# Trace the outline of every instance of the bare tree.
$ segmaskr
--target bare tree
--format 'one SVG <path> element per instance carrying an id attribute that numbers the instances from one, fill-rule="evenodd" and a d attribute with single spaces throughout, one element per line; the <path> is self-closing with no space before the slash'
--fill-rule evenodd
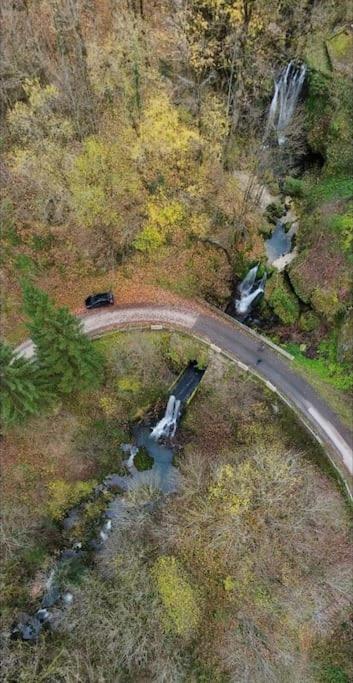
<path id="1" fill-rule="evenodd" d="M 59 78 L 61 82 L 61 87 L 68 104 L 75 126 L 77 134 L 81 139 L 95 131 L 96 127 L 96 113 L 95 100 L 89 77 L 87 63 L 87 52 L 80 21 L 78 0 L 54 0 L 54 22 L 56 30 L 57 46 L 60 68 Z"/>

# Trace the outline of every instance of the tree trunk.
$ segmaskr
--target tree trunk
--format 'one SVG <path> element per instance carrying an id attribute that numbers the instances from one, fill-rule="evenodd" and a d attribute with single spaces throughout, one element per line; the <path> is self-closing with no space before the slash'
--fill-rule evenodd
<path id="1" fill-rule="evenodd" d="M 57 48 L 60 60 L 61 71 L 60 78 L 64 96 L 67 101 L 73 119 L 77 134 L 80 139 L 96 131 L 96 120 L 95 101 L 89 78 L 87 64 L 87 53 L 81 27 L 77 0 L 55 0 L 54 11 L 54 19 L 57 37 Z"/>

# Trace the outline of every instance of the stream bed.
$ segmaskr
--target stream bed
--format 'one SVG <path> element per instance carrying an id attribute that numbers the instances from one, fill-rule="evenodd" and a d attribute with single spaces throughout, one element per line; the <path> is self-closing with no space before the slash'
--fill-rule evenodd
<path id="1" fill-rule="evenodd" d="M 19 638 L 28 642 L 35 642 L 43 629 L 55 630 L 60 622 L 62 611 L 70 606 L 74 598 L 72 594 L 61 587 L 60 576 L 72 561 L 86 566 L 93 554 L 100 552 L 114 527 L 124 524 L 129 514 L 129 501 L 122 493 L 144 485 L 151 486 L 160 490 L 162 494 L 170 494 L 177 491 L 180 478 L 179 470 L 173 464 L 175 449 L 174 436 L 183 412 L 193 396 L 206 370 L 198 368 L 196 361 L 191 361 L 172 386 L 165 411 L 155 426 L 147 419 L 136 424 L 132 429 L 133 444 L 121 444 L 121 449 L 130 457 L 123 462 L 128 472 L 126 475 L 112 474 L 106 477 L 102 483 L 96 486 L 90 497 L 91 502 L 105 500 L 103 512 L 98 520 L 94 537 L 78 539 L 68 548 L 63 549 L 58 558 L 51 568 L 46 581 L 38 609 L 32 614 L 22 613 L 14 623 L 8 635 L 12 638 Z M 75 527 L 79 528 L 80 522 L 84 513 L 84 505 L 71 508 L 63 521 L 63 529 L 75 531 Z M 135 458 L 143 446 L 154 463 L 150 469 L 138 470 L 134 463 Z"/>

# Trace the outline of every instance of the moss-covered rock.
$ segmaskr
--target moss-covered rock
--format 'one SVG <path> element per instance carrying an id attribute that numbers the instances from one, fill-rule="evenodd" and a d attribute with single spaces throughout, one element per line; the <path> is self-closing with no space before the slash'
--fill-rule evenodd
<path id="1" fill-rule="evenodd" d="M 297 298 L 285 281 L 282 273 L 276 273 L 271 278 L 266 288 L 265 298 L 267 302 L 281 321 L 285 324 L 294 324 L 298 319 L 300 311 Z"/>
<path id="2" fill-rule="evenodd" d="M 147 451 L 144 447 L 140 447 L 139 450 L 134 459 L 134 464 L 138 471 L 143 471 L 152 469 L 154 463 L 153 458 L 149 455 Z"/>
<path id="3" fill-rule="evenodd" d="M 353 36 L 353 32 L 348 29 L 344 29 L 325 42 L 333 69 L 346 75 L 352 75 Z"/>
<path id="4" fill-rule="evenodd" d="M 304 196 L 305 190 L 305 186 L 303 180 L 290 176 L 286 176 L 284 183 L 284 192 L 292 197 L 296 197 L 301 198 Z"/>
<path id="5" fill-rule="evenodd" d="M 305 51 L 305 59 L 311 70 L 314 70 L 327 76 L 332 76 L 332 68 L 329 56 L 325 42 L 325 36 L 322 34 L 311 34 L 311 40 Z"/>
<path id="6" fill-rule="evenodd" d="M 280 218 L 285 214 L 286 210 L 283 204 L 279 202 L 273 202 L 267 206 L 265 213 L 265 215 L 268 221 L 275 224 L 279 218 Z"/>
<path id="7" fill-rule="evenodd" d="M 268 223 L 270 222 L 264 222 L 259 228 L 259 232 L 263 237 L 267 238 L 271 236 L 273 229 L 273 224 Z"/>
<path id="8" fill-rule="evenodd" d="M 349 310 L 339 332 L 337 343 L 337 358 L 339 362 L 353 364 L 353 310 Z"/>
<path id="9" fill-rule="evenodd" d="M 343 304 L 339 299 L 337 294 L 334 290 L 327 288 L 316 288 L 311 297 L 311 304 L 316 311 L 321 314 L 331 323 L 337 316 L 337 315 L 343 311 Z"/>
<path id="10" fill-rule="evenodd" d="M 291 265 L 288 272 L 291 284 L 298 298 L 305 303 L 310 303 L 311 296 L 314 290 L 315 286 L 308 278 L 304 277 L 304 269 L 306 264 L 307 256 L 306 251 L 302 251 Z"/>
<path id="11" fill-rule="evenodd" d="M 304 332 L 311 332 L 317 329 L 320 325 L 320 319 L 314 312 L 310 311 L 304 311 L 300 316 L 299 321 L 299 325 L 300 329 Z"/>

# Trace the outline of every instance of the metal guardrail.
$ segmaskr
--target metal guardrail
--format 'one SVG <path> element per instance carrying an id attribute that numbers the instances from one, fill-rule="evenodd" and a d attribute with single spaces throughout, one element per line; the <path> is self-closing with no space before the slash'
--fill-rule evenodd
<path id="1" fill-rule="evenodd" d="M 292 362 L 294 360 L 294 356 L 276 344 L 266 336 L 260 334 L 251 328 L 246 325 L 215 306 L 205 301 L 198 298 L 197 301 L 204 306 L 205 306 L 215 314 L 222 317 L 229 322 L 238 327 L 243 331 L 249 334 L 249 335 L 266 344 Z"/>

